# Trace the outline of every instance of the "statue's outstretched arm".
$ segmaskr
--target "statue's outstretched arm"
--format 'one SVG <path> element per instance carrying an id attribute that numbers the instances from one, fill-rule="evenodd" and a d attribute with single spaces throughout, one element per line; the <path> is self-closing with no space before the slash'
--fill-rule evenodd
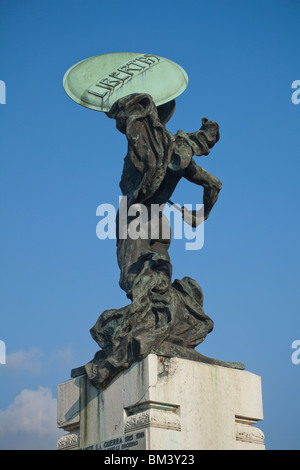
<path id="1" fill-rule="evenodd" d="M 203 195 L 204 213 L 204 221 L 208 218 L 209 214 L 212 209 L 218 198 L 219 193 L 222 187 L 222 184 L 220 180 L 202 168 L 196 165 L 195 161 L 192 159 L 191 163 L 187 168 L 185 172 L 184 177 L 191 182 L 198 185 L 202 186 L 204 189 Z"/>

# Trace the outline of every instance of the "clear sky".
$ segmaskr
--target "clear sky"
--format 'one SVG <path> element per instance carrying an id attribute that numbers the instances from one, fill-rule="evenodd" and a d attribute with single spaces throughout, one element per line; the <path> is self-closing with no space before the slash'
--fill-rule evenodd
<path id="1" fill-rule="evenodd" d="M 196 161 L 221 180 L 223 185 L 219 200 L 205 225 L 205 243 L 200 251 L 186 251 L 182 240 L 175 240 L 170 250 L 174 279 L 190 276 L 200 284 L 204 293 L 204 310 L 215 322 L 214 330 L 198 350 L 204 354 L 224 360 L 244 362 L 247 370 L 262 377 L 264 420 L 258 426 L 265 432 L 267 449 L 300 449 L 300 407 L 299 402 L 300 366 L 292 362 L 292 343 L 300 338 L 299 292 L 300 106 L 292 102 L 292 83 L 300 78 L 299 56 L 300 42 L 299 30 L 300 2 L 296 0 L 195 1 L 159 0 L 144 2 L 134 0 L 107 2 L 99 0 L 0 0 L 0 79 L 6 83 L 6 104 L 0 104 L 0 258 L 1 313 L 0 338 L 6 345 L 6 364 L 0 364 L 0 449 L 53 449 L 60 434 L 56 429 L 56 406 L 57 384 L 70 378 L 70 370 L 89 361 L 98 348 L 88 332 L 104 309 L 126 306 L 125 294 L 118 286 L 119 273 L 114 240 L 99 240 L 96 235 L 96 208 L 103 203 L 118 204 L 119 184 L 127 144 L 124 136 L 115 130 L 115 123 L 103 114 L 83 108 L 69 99 L 62 86 L 63 75 L 70 66 L 88 57 L 113 52 L 146 52 L 168 58 L 181 65 L 190 77 L 187 89 L 176 101 L 176 112 L 167 126 L 172 133 L 180 129 L 190 132 L 198 129 L 204 116 L 219 123 L 221 138 L 209 156 Z M 202 203 L 202 191 L 183 181 L 172 198 L 180 203 Z"/>

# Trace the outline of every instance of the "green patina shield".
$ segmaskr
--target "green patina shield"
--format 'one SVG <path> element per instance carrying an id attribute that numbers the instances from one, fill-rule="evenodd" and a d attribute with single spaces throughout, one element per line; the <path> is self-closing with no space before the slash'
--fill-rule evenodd
<path id="1" fill-rule="evenodd" d="M 188 78 L 184 69 L 174 62 L 156 55 L 137 53 L 112 53 L 92 57 L 84 60 L 71 67 L 64 76 L 63 85 L 66 92 L 75 102 L 83 106 L 94 110 L 108 112 L 117 100 L 132 93 L 146 93 L 151 95 L 157 107 L 178 97 L 187 88 Z"/>

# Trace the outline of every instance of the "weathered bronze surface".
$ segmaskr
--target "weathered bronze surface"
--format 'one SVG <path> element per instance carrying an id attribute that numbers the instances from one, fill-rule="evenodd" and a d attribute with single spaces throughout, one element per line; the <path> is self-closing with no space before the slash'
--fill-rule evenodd
<path id="1" fill-rule="evenodd" d="M 106 387 L 115 375 L 151 353 L 171 357 L 177 357 L 235 368 L 244 369 L 244 364 L 227 362 L 205 357 L 193 348 L 202 343 L 213 328 L 213 322 L 203 311 L 203 293 L 196 281 L 188 277 L 172 281 L 172 267 L 168 252 L 171 238 L 162 238 L 162 229 L 169 221 L 161 214 L 158 221 L 160 229 L 159 235 L 153 239 L 150 228 L 152 224 L 150 207 L 154 204 L 166 204 L 170 199 L 178 183 L 183 178 L 203 188 L 204 217 L 205 221 L 218 198 L 222 185 L 219 179 L 209 173 L 195 163 L 193 156 L 207 155 L 219 139 L 219 127 L 216 122 L 203 118 L 201 127 L 197 132 L 187 133 L 181 130 L 174 135 L 167 131 L 165 124 L 175 109 L 175 100 L 156 107 L 151 95 L 144 93 L 136 93 L 121 98 L 115 102 L 107 114 L 109 118 L 116 119 L 116 128 L 126 136 L 128 144 L 120 186 L 123 196 L 127 197 L 128 208 L 135 204 L 142 204 L 149 208 L 148 217 L 141 228 L 150 235 L 145 239 L 119 238 L 120 229 L 117 225 L 117 254 L 120 271 L 120 286 L 126 293 L 130 301 L 129 305 L 119 309 L 113 309 L 103 312 L 91 330 L 91 335 L 101 348 L 92 361 L 85 365 L 84 369 L 93 385 L 100 389 Z M 127 225 L 133 220 L 126 220 Z"/>

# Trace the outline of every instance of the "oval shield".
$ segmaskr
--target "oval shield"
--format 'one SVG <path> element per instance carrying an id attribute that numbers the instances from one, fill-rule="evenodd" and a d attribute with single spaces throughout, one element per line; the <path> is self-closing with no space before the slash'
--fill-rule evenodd
<path id="1" fill-rule="evenodd" d="M 182 67 L 170 60 L 155 55 L 139 53 L 110 53 L 89 58 L 79 62 L 70 68 L 65 74 L 63 80 L 63 85 L 66 92 L 76 103 L 93 110 L 108 112 L 117 100 L 133 93 L 146 93 L 152 96 L 154 103 L 158 106 L 166 103 L 176 98 L 186 89 L 188 82 L 188 76 Z"/>

